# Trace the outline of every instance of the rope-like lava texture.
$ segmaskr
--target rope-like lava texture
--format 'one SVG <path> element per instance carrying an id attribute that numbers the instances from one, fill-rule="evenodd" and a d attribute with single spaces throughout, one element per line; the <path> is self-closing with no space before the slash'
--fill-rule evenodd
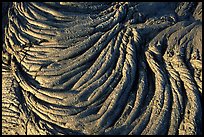
<path id="1" fill-rule="evenodd" d="M 3 70 L 7 67 L 11 67 L 10 75 L 13 75 L 12 79 L 16 80 L 17 86 L 10 84 L 11 87 L 15 86 L 15 98 L 21 98 L 14 105 L 23 104 L 12 112 L 22 119 L 18 124 L 24 126 L 10 127 L 3 126 L 3 134 L 118 134 L 151 134 L 202 134 L 201 128 L 202 114 L 201 98 L 202 90 L 202 42 L 202 28 L 201 21 L 198 21 L 199 17 L 200 3 L 181 3 L 175 11 L 175 6 L 179 4 L 171 4 L 175 15 L 169 14 L 151 18 L 151 14 L 142 13 L 139 9 L 143 5 L 139 3 L 124 2 L 104 3 L 59 2 L 55 3 L 51 2 L 46 3 L 38 2 L 22 2 L 18 3 L 13 3 L 9 10 L 8 15 L 9 22 L 5 29 L 5 36 L 3 48 L 4 61 L 10 62 L 3 64 Z M 11 113 L 3 115 L 3 118 L 10 116 Z M 150 3 L 149 9 L 155 5 Z M 191 15 L 192 19 L 186 20 Z M 6 104 L 3 97 L 3 105 Z M 12 118 L 9 119 L 12 126 Z M 7 93 L 5 88 L 3 94 Z"/>

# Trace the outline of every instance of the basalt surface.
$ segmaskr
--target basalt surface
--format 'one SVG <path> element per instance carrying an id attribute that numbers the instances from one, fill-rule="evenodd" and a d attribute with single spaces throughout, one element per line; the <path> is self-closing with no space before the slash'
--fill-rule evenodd
<path id="1" fill-rule="evenodd" d="M 89 135 L 93 134 L 112 135 L 168 135 L 202 135 L 202 106 L 201 102 L 202 86 L 202 2 L 196 2 L 43 2 L 14 2 L 12 3 L 3 3 L 2 14 L 2 85 L 2 134 L 20 134 L 73 135 Z"/>

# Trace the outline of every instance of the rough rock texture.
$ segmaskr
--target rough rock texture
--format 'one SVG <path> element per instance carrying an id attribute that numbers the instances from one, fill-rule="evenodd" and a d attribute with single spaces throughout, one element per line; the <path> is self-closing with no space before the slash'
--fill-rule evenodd
<path id="1" fill-rule="evenodd" d="M 202 86 L 202 2 L 196 2 L 106 2 L 102 3 L 98 2 L 15 2 L 11 3 L 3 3 L 2 18 L 3 23 L 2 78 L 2 134 L 50 134 L 54 135 L 63 134 L 75 135 L 106 134 L 124 135 L 128 134 L 157 135 L 197 135 L 202 134 L 202 106 L 201 102 Z"/>

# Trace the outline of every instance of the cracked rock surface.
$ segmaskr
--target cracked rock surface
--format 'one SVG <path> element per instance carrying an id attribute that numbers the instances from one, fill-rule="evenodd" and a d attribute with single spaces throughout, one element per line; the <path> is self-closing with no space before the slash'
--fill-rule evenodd
<path id="1" fill-rule="evenodd" d="M 202 2 L 8 2 L 3 2 L 2 7 L 2 48 L 2 134 L 25 135 L 138 135 L 202 135 L 202 106 L 201 102 L 202 90 Z"/>

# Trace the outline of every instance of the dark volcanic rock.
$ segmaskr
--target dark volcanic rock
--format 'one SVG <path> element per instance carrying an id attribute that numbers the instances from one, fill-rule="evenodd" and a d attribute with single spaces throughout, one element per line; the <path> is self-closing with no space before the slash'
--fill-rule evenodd
<path id="1" fill-rule="evenodd" d="M 195 135 L 202 134 L 202 106 L 201 102 L 202 86 L 202 2 L 13 2 L 11 3 L 3 3 L 2 14 L 3 47 L 2 54 L 2 130 L 3 134 L 62 135 L 88 135 L 92 134 L 113 135 Z"/>

